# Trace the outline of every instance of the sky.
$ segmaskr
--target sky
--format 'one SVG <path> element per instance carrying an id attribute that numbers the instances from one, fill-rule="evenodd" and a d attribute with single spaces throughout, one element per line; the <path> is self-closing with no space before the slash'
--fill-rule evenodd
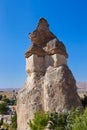
<path id="1" fill-rule="evenodd" d="M 87 0 L 0 0 L 0 88 L 21 88 L 26 80 L 27 74 L 25 69 L 26 67 L 26 63 L 25 59 L 24 54 L 27 50 L 31 44 L 31 42 L 28 37 L 28 33 L 33 31 L 36 27 L 39 19 L 42 17 L 46 18 L 50 26 L 50 29 L 58 38 L 61 41 L 65 44 L 67 52 L 68 52 L 69 56 L 68 60 L 67 60 L 69 68 L 70 68 L 76 80 L 76 81 L 87 82 Z"/>

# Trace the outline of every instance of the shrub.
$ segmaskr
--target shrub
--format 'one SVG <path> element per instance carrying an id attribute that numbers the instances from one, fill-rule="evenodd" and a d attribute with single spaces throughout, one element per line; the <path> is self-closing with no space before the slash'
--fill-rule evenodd
<path id="1" fill-rule="evenodd" d="M 0 113 L 3 114 L 7 113 L 7 112 L 9 109 L 6 103 L 1 103 L 0 106 Z"/>
<path id="2" fill-rule="evenodd" d="M 1 95 L 0 95 L 0 99 L 1 101 L 3 96 Z"/>
<path id="3" fill-rule="evenodd" d="M 66 128 L 67 122 L 66 121 L 67 117 L 67 113 L 51 113 L 50 116 L 50 121 L 53 123 L 51 123 L 49 128 L 55 130 L 65 130 Z"/>
<path id="4" fill-rule="evenodd" d="M 50 114 L 46 112 L 36 112 L 34 116 L 34 117 L 33 121 L 30 120 L 28 124 L 29 125 L 31 130 L 44 130 L 47 126 L 49 123 L 49 129 L 58 130 L 65 130 L 65 128 L 67 124 L 66 120 L 67 118 L 67 114 L 65 113 L 52 113 Z"/>
<path id="5" fill-rule="evenodd" d="M 36 112 L 34 117 L 33 121 L 31 121 L 28 123 L 31 129 L 32 130 L 44 130 L 49 123 L 49 129 L 52 130 L 87 130 L 87 107 L 84 111 L 81 109 L 72 110 L 68 113 L 50 113 L 50 114 L 45 112 L 41 113 L 42 112 Z"/>
<path id="6" fill-rule="evenodd" d="M 14 115 L 11 119 L 11 127 L 15 129 L 16 130 L 17 128 L 17 116 L 16 111 Z"/>
<path id="7" fill-rule="evenodd" d="M 6 104 L 10 103 L 10 99 L 6 98 L 3 99 L 3 100 Z"/>
<path id="8" fill-rule="evenodd" d="M 36 112 L 34 116 L 34 117 L 33 121 L 30 120 L 28 124 L 30 126 L 31 130 L 41 130 L 45 129 L 46 125 L 47 126 L 49 119 L 49 114 L 45 112 Z"/>
<path id="9" fill-rule="evenodd" d="M 71 126 L 71 129 L 74 130 L 87 130 L 87 108 L 86 108 L 83 113 L 79 113 L 79 114 L 74 117 L 76 118 L 73 118 L 73 122 Z"/>

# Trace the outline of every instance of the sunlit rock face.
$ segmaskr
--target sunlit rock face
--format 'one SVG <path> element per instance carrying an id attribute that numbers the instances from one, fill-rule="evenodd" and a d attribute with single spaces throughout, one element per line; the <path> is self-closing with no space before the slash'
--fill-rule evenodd
<path id="1" fill-rule="evenodd" d="M 41 19 L 40 19 L 37 27 L 35 31 L 32 32 L 29 36 L 32 42 L 31 46 L 25 54 L 26 62 L 26 71 L 28 75 L 26 81 L 24 85 L 20 90 L 18 94 L 17 103 L 17 120 L 18 126 L 17 130 L 30 130 L 30 129 L 28 125 L 29 120 L 33 119 L 34 114 L 36 111 L 40 111 L 59 112 L 68 112 L 72 107 L 76 108 L 80 106 L 81 106 L 80 98 L 77 94 L 76 86 L 76 82 L 71 71 L 67 65 L 67 61 L 68 55 L 65 48 L 64 44 L 60 41 L 58 39 L 49 29 L 49 25 L 46 20 L 43 18 Z"/>
<path id="2" fill-rule="evenodd" d="M 26 69 L 27 73 L 39 72 L 37 73 L 42 72 L 44 72 L 44 74 L 49 66 L 56 67 L 61 66 L 59 65 L 67 64 L 67 61 L 64 55 L 57 54 L 51 55 L 47 55 L 44 57 L 39 57 L 35 54 L 32 55 L 28 58 L 26 58 Z"/>

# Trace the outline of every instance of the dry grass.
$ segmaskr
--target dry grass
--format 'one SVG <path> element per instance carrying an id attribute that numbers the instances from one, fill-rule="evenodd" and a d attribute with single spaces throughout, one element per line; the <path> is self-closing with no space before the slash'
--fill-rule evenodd
<path id="1" fill-rule="evenodd" d="M 12 92 L 0 91 L 0 95 L 5 96 L 5 94 L 7 98 L 11 98 L 12 96 Z"/>

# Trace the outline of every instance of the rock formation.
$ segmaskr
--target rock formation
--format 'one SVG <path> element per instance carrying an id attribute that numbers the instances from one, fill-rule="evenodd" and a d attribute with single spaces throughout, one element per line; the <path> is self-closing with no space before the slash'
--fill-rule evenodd
<path id="1" fill-rule="evenodd" d="M 32 120 L 35 112 L 36 111 L 62 112 L 66 112 L 70 110 L 73 107 L 77 108 L 77 107 L 81 106 L 81 103 L 78 95 L 77 94 L 76 86 L 76 82 L 71 71 L 70 70 L 67 65 L 67 61 L 68 55 L 66 51 L 66 49 L 64 45 L 49 29 L 49 25 L 45 19 L 41 18 L 35 31 L 29 35 L 30 40 L 31 38 L 32 44 L 31 46 L 25 54 L 26 60 L 26 70 L 28 74 L 27 80 L 26 81 L 24 85 L 20 90 L 18 94 L 17 106 L 18 124 L 18 129 L 16 130 L 30 130 L 28 124 L 27 126 L 27 121 L 28 123 L 31 118 Z"/>

